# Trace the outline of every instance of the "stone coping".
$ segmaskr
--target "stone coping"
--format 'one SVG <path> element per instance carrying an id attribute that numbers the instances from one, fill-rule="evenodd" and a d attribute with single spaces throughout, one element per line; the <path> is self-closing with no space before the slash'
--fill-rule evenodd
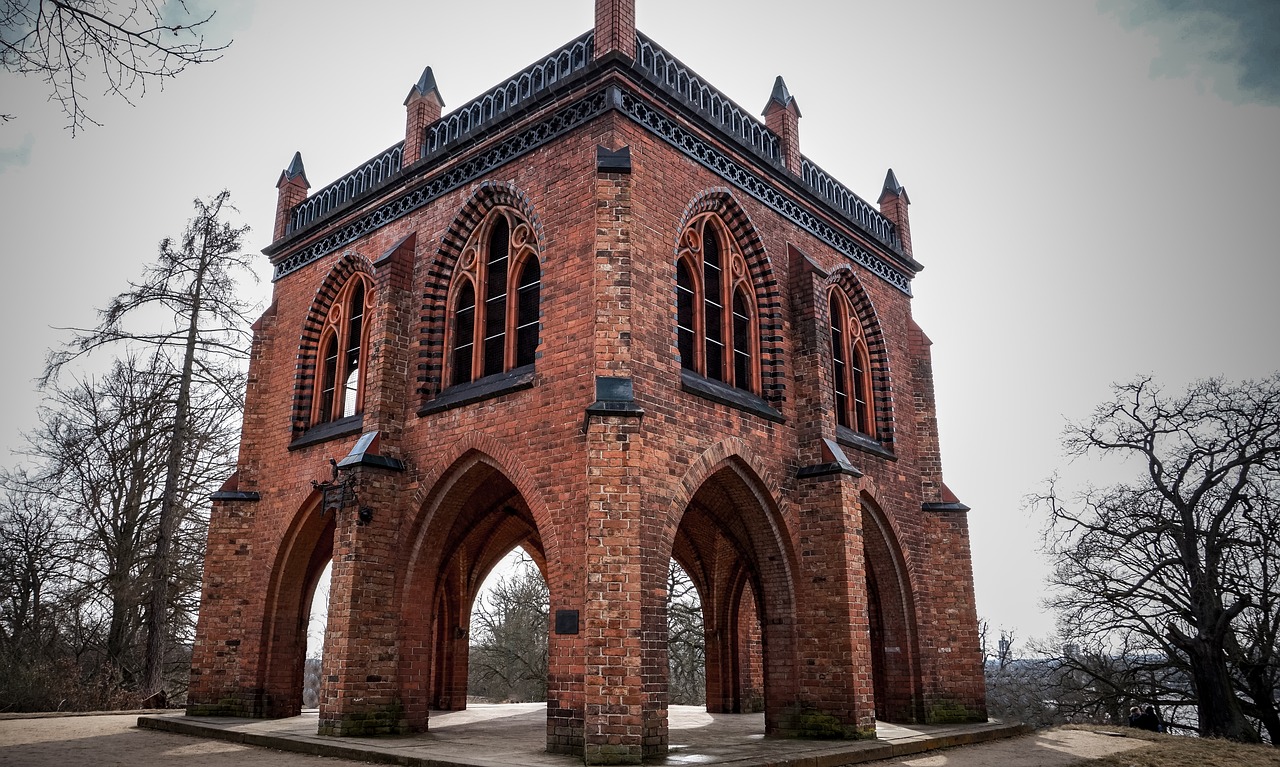
<path id="1" fill-rule="evenodd" d="M 318 715 L 314 710 L 292 718 L 272 720 L 171 714 L 139 716 L 139 727 L 307 754 L 414 767 L 568 767 L 581 764 L 581 758 L 545 753 L 545 704 L 471 704 L 466 711 L 432 712 L 430 732 L 406 737 L 342 738 L 317 735 Z M 995 723 L 943 725 L 908 725 L 878 724 L 878 739 L 863 741 L 765 739 L 763 714 L 708 714 L 701 707 L 671 706 L 669 712 L 669 755 L 647 763 L 656 765 L 731 764 L 737 767 L 835 767 L 1011 737 L 1031 732 L 1027 725 Z"/>

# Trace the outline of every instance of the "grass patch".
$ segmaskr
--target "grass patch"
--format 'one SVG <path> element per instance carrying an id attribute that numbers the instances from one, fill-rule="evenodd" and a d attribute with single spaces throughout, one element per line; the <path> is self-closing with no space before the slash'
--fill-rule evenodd
<path id="1" fill-rule="evenodd" d="M 1081 725 L 1066 725 L 1062 729 L 1080 729 L 1101 732 L 1123 732 L 1126 737 L 1147 741 L 1144 746 L 1097 759 L 1079 762 L 1090 767 L 1244 767 L 1280 767 L 1280 748 L 1267 745 L 1248 745 L 1222 740 L 1153 733 L 1126 727 L 1121 728 Z"/>

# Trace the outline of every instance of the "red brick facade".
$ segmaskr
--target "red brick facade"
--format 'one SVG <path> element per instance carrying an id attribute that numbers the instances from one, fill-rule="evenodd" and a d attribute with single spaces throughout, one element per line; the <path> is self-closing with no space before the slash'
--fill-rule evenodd
<path id="1" fill-rule="evenodd" d="M 705 609 L 709 711 L 764 711 L 768 735 L 858 737 L 872 733 L 875 719 L 922 723 L 986 718 L 965 511 L 942 485 L 928 341 L 911 318 L 910 279 L 919 268 L 907 246 L 905 189 L 886 189 L 884 216 L 800 160 L 792 108 L 785 143 L 758 121 L 744 127 L 713 102 L 718 93 L 653 79 L 666 52 L 634 32 L 634 3 L 598 1 L 596 30 L 489 94 L 440 119 L 434 86 L 410 93 L 406 143 L 308 198 L 300 160 L 282 178 L 276 241 L 266 250 L 277 269 L 273 304 L 256 326 L 238 473 L 215 498 L 190 693 L 190 712 L 277 717 L 299 712 L 307 610 L 324 564 L 333 562 L 319 731 L 335 735 L 424 731 L 431 710 L 465 707 L 468 613 L 483 578 L 511 547 L 522 544 L 541 567 L 551 594 L 547 748 L 598 763 L 634 762 L 667 750 L 665 579 L 673 556 L 696 582 Z M 678 333 L 677 260 L 688 222 L 713 214 L 725 233 L 725 275 L 750 293 L 723 316 L 735 329 L 738 388 L 683 369 Z M 350 321 L 333 302 L 356 273 L 367 276 L 373 291 L 349 363 L 361 406 L 357 414 L 317 424 L 313 399 L 332 382 L 322 328 Z M 837 424 L 829 295 L 842 290 L 863 331 L 866 391 L 875 423 L 862 435 Z M 502 299 L 500 249 L 536 254 L 535 336 L 520 336 L 524 296 Z M 700 282 L 694 337 L 699 355 L 715 344 L 709 282 Z M 328 503 L 312 482 L 329 478 L 332 458 L 348 494 Z M 466 315 L 495 323 L 468 352 Z M 507 351 L 484 340 L 505 326 Z"/>

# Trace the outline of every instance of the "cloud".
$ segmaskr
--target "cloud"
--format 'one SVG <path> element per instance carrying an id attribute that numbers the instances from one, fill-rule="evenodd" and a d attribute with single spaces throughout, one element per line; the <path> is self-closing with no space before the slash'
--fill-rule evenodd
<path id="1" fill-rule="evenodd" d="M 1267 0 L 1102 0 L 1100 9 L 1115 16 L 1128 29 L 1140 28 L 1155 35 L 1160 45 L 1160 55 L 1152 63 L 1152 76 L 1183 77 L 1202 77 L 1212 81 L 1216 94 L 1233 103 L 1257 102 L 1280 107 L 1280 2 Z"/>
<path id="2" fill-rule="evenodd" d="M 26 133 L 20 145 L 14 148 L 0 147 L 0 174 L 4 173 L 9 167 L 19 167 L 27 165 L 30 161 L 35 138 L 32 133 Z"/>

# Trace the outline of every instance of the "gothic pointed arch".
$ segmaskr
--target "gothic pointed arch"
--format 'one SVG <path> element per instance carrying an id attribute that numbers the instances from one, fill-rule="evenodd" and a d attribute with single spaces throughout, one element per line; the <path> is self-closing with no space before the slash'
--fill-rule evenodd
<path id="1" fill-rule="evenodd" d="M 679 224 L 675 258 L 677 307 L 676 328 L 677 351 L 683 368 L 753 393 L 775 406 L 786 400 L 780 291 L 773 268 L 760 236 L 745 210 L 728 189 L 715 187 L 696 196 L 684 210 Z"/>
<path id="2" fill-rule="evenodd" d="M 295 438 L 314 426 L 353 417 L 362 412 L 364 375 L 368 365 L 370 316 L 375 304 L 373 268 L 368 259 L 357 253 L 348 251 L 331 269 L 319 286 L 303 323 L 297 362 L 292 413 L 292 431 Z"/>
<path id="3" fill-rule="evenodd" d="M 539 338 L 543 240 L 542 225 L 526 195 L 513 185 L 488 182 L 479 185 L 455 216 L 428 271 L 424 294 L 420 340 L 419 391 L 427 400 L 450 386 L 534 364 Z"/>
<path id="4" fill-rule="evenodd" d="M 911 723 L 924 720 L 915 597 L 909 565 L 891 519 L 867 493 L 859 495 L 867 579 L 867 600 L 871 642 L 873 684 L 877 718 L 883 721 Z"/>
<path id="5" fill-rule="evenodd" d="M 894 402 L 891 375 L 885 337 L 875 308 L 858 278 L 847 265 L 834 270 L 828 278 L 828 324 L 832 354 L 831 376 L 837 424 L 891 449 L 894 441 Z"/>

